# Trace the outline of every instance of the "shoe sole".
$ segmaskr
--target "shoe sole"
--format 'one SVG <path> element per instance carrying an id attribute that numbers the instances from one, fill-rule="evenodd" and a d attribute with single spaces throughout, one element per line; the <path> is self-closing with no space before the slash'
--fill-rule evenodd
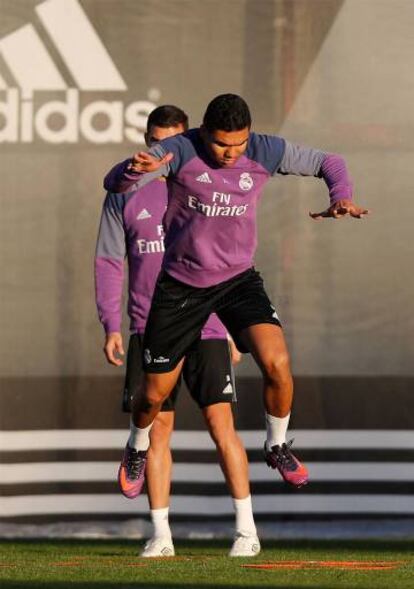
<path id="1" fill-rule="evenodd" d="M 143 558 L 171 558 L 175 556 L 175 554 L 164 554 L 148 555 L 140 554 L 140 557 Z"/>
<path id="2" fill-rule="evenodd" d="M 260 551 L 260 550 L 257 552 L 256 552 L 245 554 L 233 554 L 235 555 L 229 554 L 228 556 L 231 558 L 249 558 L 254 557 L 259 555 Z"/>

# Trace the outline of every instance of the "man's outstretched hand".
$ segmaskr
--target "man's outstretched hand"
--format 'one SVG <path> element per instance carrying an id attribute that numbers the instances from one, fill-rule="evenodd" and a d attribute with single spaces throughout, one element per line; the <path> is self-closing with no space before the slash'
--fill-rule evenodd
<path id="1" fill-rule="evenodd" d="M 136 152 L 132 157 L 132 161 L 128 166 L 128 170 L 134 172 L 152 172 L 157 170 L 165 164 L 172 160 L 174 156 L 170 153 L 166 154 L 163 158 L 159 159 L 153 155 L 149 153 L 145 152 Z"/>
<path id="2" fill-rule="evenodd" d="M 360 219 L 369 214 L 371 212 L 367 209 L 365 209 L 358 206 L 350 200 L 344 199 L 338 201 L 334 203 L 327 209 L 319 213 L 315 213 L 309 212 L 310 218 L 317 220 L 324 218 L 330 218 L 339 219 L 348 216 L 355 218 Z"/>

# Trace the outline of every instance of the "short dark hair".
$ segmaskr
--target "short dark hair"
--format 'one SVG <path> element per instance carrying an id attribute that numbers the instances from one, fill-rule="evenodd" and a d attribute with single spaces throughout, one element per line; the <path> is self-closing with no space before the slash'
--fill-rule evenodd
<path id="1" fill-rule="evenodd" d="M 223 94 L 214 98 L 207 107 L 203 120 L 204 127 L 210 132 L 217 130 L 229 131 L 237 131 L 251 126 L 251 117 L 249 108 L 244 99 L 237 95 L 233 94 Z"/>
<path id="2" fill-rule="evenodd" d="M 164 128 L 171 127 L 183 126 L 186 131 L 188 128 L 188 115 L 181 109 L 173 105 L 163 105 L 154 109 L 150 114 L 147 121 L 147 131 L 149 131 L 152 126 L 156 126 Z"/>

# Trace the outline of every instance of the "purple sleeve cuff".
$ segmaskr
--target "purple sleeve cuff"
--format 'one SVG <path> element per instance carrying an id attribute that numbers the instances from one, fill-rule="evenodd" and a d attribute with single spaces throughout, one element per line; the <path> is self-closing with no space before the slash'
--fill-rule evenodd
<path id="1" fill-rule="evenodd" d="M 97 257 L 95 260 L 95 278 L 96 302 L 99 318 L 107 334 L 114 331 L 121 332 L 122 308 L 121 310 L 122 300 L 122 292 L 124 272 L 124 265 L 123 260 Z"/>
<path id="2" fill-rule="evenodd" d="M 114 166 L 105 177 L 104 182 L 104 186 L 105 190 L 115 193 L 120 193 L 127 192 L 140 178 L 142 174 L 138 172 L 132 172 L 128 170 L 128 167 L 133 160 L 130 158 Z"/>
<path id="3" fill-rule="evenodd" d="M 115 332 L 121 332 L 121 323 L 119 315 L 112 317 L 107 317 L 103 322 L 103 326 L 106 334 L 112 333 Z"/>
<path id="4" fill-rule="evenodd" d="M 353 185 L 348 173 L 345 161 L 343 157 L 335 154 L 327 154 L 322 162 L 320 170 L 320 175 L 325 181 L 328 187 L 331 204 L 343 199 L 352 200 Z"/>

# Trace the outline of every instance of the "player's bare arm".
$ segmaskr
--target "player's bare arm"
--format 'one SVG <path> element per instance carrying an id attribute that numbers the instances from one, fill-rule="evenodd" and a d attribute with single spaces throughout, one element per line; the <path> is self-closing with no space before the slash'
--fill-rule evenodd
<path id="1" fill-rule="evenodd" d="M 343 218 L 347 216 L 357 219 L 361 219 L 370 213 L 370 211 L 355 204 L 352 200 L 347 199 L 343 199 L 337 201 L 333 203 L 325 210 L 321 212 L 317 213 L 309 212 L 310 217 L 315 220 L 319 220 L 325 218 L 330 218 L 339 219 Z"/>
<path id="2" fill-rule="evenodd" d="M 123 361 L 118 356 L 124 356 L 123 342 L 122 338 L 122 334 L 118 332 L 107 333 L 103 350 L 105 355 L 108 362 L 109 363 L 115 366 L 123 366 Z"/>

